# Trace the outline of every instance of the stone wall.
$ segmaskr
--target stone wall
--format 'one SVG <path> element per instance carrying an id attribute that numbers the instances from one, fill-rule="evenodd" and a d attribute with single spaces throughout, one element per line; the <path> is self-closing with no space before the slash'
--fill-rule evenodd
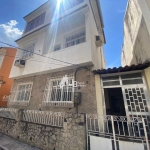
<path id="1" fill-rule="evenodd" d="M 61 128 L 49 126 L 22 121 L 21 117 L 19 120 L 14 120 L 6 118 L 0 118 L 0 132 L 7 135 L 20 140 L 31 145 L 44 150 L 85 150 L 86 148 L 85 120 L 85 118 L 84 114 L 79 114 L 65 113 L 64 126 L 65 127 Z"/>
<path id="2" fill-rule="evenodd" d="M 25 109 L 32 110 L 39 110 L 39 109 L 48 111 L 61 112 L 83 113 L 97 113 L 96 91 L 95 88 L 95 78 L 94 74 L 90 71 L 84 69 L 77 72 L 76 79 L 77 82 L 84 82 L 85 86 L 86 87 L 81 87 L 80 90 L 82 95 L 81 104 L 76 107 L 72 108 L 54 107 L 45 107 L 41 106 L 42 104 L 44 92 L 48 76 L 49 77 L 55 77 L 60 76 L 62 77 L 67 74 L 69 74 L 67 75 L 73 74 L 74 76 L 75 70 L 71 70 L 58 72 L 54 73 L 44 74 L 36 76 L 26 77 L 14 80 L 14 85 L 12 89 L 16 89 L 18 83 L 31 82 L 33 82 L 33 85 L 30 100 L 29 105 L 24 107 L 22 106 L 8 105 L 9 108 Z"/>

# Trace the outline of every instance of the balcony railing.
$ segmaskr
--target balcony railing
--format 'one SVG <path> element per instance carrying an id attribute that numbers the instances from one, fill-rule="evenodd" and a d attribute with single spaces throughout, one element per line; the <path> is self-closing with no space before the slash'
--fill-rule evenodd
<path id="1" fill-rule="evenodd" d="M 0 108 L 0 117 L 8 118 L 13 119 L 17 119 L 18 115 L 18 109 L 6 108 Z"/>
<path id="2" fill-rule="evenodd" d="M 34 123 L 47 125 L 59 127 L 63 127 L 64 119 L 64 115 L 66 114 L 59 112 L 52 112 L 44 111 L 40 111 L 26 110 L 28 111 L 24 111 L 23 114 L 23 121 L 31 122 Z"/>

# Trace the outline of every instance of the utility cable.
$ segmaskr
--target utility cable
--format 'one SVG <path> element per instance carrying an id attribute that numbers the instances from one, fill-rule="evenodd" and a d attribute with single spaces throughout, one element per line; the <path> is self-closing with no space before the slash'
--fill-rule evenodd
<path id="1" fill-rule="evenodd" d="M 36 60 L 29 60 L 28 58 L 28 61 L 32 61 L 44 63 L 52 64 L 65 66 L 67 65 L 59 64 L 51 63 L 42 61 Z M 21 59 L 22 57 L 13 56 L 9 55 L 3 55 L 4 56 L 16 58 Z M 1 55 L 2 57 L 2 54 L 0 54 Z"/>
<path id="2" fill-rule="evenodd" d="M 46 58 L 50 59 L 61 62 L 68 64 L 75 65 L 73 66 L 78 66 L 80 65 L 70 63 L 65 61 L 60 60 L 58 59 L 52 58 L 45 56 L 42 55 L 34 52 L 33 54 Z M 31 51 L 27 50 L 11 45 L 11 44 L 0 41 L 0 43 L 7 45 L 14 48 L 19 49 L 23 51 L 29 52 Z"/>

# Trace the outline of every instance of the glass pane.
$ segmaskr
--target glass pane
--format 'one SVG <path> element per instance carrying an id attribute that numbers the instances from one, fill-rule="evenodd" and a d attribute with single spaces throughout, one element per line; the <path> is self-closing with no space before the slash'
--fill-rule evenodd
<path id="1" fill-rule="evenodd" d="M 128 79 L 133 78 L 137 78 L 141 77 L 142 79 L 142 77 L 141 73 L 136 73 L 134 74 L 129 74 L 121 75 L 121 79 Z"/>
<path id="2" fill-rule="evenodd" d="M 134 79 L 132 80 L 122 80 L 123 85 L 134 84 L 142 84 L 143 83 L 142 79 Z"/>
<path id="3" fill-rule="evenodd" d="M 102 77 L 103 82 L 104 81 L 111 80 L 119 80 L 119 76 L 109 76 L 107 77 Z"/>
<path id="4" fill-rule="evenodd" d="M 118 81 L 113 81 L 109 82 L 103 82 L 103 86 L 109 86 L 116 85 L 120 85 L 120 82 Z"/>

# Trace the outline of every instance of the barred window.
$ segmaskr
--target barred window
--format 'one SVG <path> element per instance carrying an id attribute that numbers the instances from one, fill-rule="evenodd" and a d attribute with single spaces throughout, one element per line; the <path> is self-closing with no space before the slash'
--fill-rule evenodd
<path id="1" fill-rule="evenodd" d="M 45 16 L 45 12 L 43 13 L 29 22 L 27 24 L 25 31 L 25 33 L 30 31 L 42 24 L 44 23 Z"/>
<path id="2" fill-rule="evenodd" d="M 66 38 L 66 42 L 65 46 L 66 48 L 72 46 L 83 43 L 83 41 L 84 43 L 86 39 L 85 34 L 85 28 L 81 30 L 79 30 L 76 32 L 72 33 L 72 35 L 71 35 Z"/>
<path id="3" fill-rule="evenodd" d="M 69 78 L 68 83 L 69 84 L 62 86 L 64 87 L 60 87 L 60 83 L 61 81 L 60 77 L 59 79 L 52 79 L 48 80 L 45 91 L 44 98 L 44 104 L 49 103 L 49 106 L 53 106 L 58 107 L 56 106 L 69 107 L 73 107 L 74 103 L 73 105 L 74 95 L 74 87 L 71 85 L 73 80 L 73 77 L 67 77 Z"/>
<path id="4" fill-rule="evenodd" d="M 34 51 L 35 43 L 31 44 L 30 44 L 26 46 L 22 49 L 24 49 L 23 55 L 23 58 L 27 58 L 31 56 L 33 56 Z"/>
<path id="5" fill-rule="evenodd" d="M 15 101 L 29 101 L 30 99 L 31 92 L 32 88 L 32 83 L 25 83 L 23 84 L 18 84 L 15 98 Z"/>

